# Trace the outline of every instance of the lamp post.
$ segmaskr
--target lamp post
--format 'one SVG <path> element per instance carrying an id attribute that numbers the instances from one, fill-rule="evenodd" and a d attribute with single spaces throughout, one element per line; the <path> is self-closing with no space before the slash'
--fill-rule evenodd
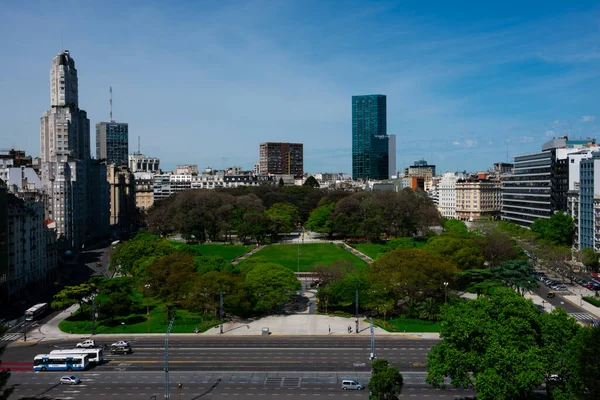
<path id="1" fill-rule="evenodd" d="M 444 282 L 443 285 L 444 285 L 445 299 L 445 303 L 447 303 L 447 290 L 449 282 Z"/>
<path id="2" fill-rule="evenodd" d="M 96 312 L 95 299 L 95 295 L 96 294 L 92 293 L 92 336 L 95 335 L 95 329 L 97 313 Z"/>
<path id="3" fill-rule="evenodd" d="M 297 271 L 299 274 L 300 270 L 299 262 L 300 256 L 299 247 L 300 241 L 300 237 L 301 233 L 300 232 L 298 236 L 297 249 Z M 301 226 L 299 222 L 298 225 L 299 230 Z"/>
<path id="4" fill-rule="evenodd" d="M 220 334 L 223 334 L 223 295 L 224 293 L 221 289 L 220 292 L 220 298 L 219 302 L 220 308 Z"/>
<path id="5" fill-rule="evenodd" d="M 151 286 L 150 284 L 147 284 L 143 287 L 145 287 L 146 300 L 147 306 L 147 331 L 150 332 L 150 321 L 149 302 L 149 295 L 148 293 Z"/>

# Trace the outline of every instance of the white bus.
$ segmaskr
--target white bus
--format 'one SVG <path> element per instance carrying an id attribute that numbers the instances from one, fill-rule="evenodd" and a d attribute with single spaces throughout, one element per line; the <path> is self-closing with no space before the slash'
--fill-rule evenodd
<path id="1" fill-rule="evenodd" d="M 88 354 L 89 362 L 98 364 L 102 363 L 103 359 L 103 350 L 100 348 L 78 348 L 74 349 L 70 349 L 52 350 L 49 354 L 53 355 L 80 354 Z"/>
<path id="2" fill-rule="evenodd" d="M 40 354 L 35 357 L 33 369 L 35 371 L 79 371 L 86 370 L 89 365 L 89 358 L 87 354 L 72 354 L 68 355 L 64 354 Z"/>
<path id="3" fill-rule="evenodd" d="M 48 303 L 40 303 L 33 306 L 25 311 L 25 317 L 26 321 L 31 321 L 46 313 L 49 309 Z"/>

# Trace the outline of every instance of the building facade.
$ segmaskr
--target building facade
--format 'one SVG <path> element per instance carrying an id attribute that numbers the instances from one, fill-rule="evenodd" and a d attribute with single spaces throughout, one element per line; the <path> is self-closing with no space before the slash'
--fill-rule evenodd
<path id="1" fill-rule="evenodd" d="M 442 175 L 437 186 L 438 202 L 438 209 L 443 218 L 457 218 L 456 209 L 457 205 L 456 200 L 457 196 L 456 187 L 457 181 L 465 179 L 464 174 L 457 172 L 458 173 L 449 172 Z"/>
<path id="2" fill-rule="evenodd" d="M 134 174 L 124 165 L 109 164 L 107 167 L 107 180 L 110 186 L 110 225 L 113 236 L 117 237 L 132 230 L 136 211 L 135 182 Z"/>
<path id="3" fill-rule="evenodd" d="M 134 172 L 135 190 L 135 203 L 137 208 L 143 211 L 147 210 L 153 206 L 154 200 L 154 174 L 149 172 Z"/>
<path id="4" fill-rule="evenodd" d="M 388 157 L 389 169 L 388 174 L 390 179 L 397 175 L 396 164 L 396 135 L 388 135 Z"/>
<path id="5" fill-rule="evenodd" d="M 579 165 L 569 159 L 570 154 L 577 153 L 590 146 L 595 144 L 593 139 L 575 139 L 571 140 L 567 137 L 553 139 L 543 145 L 541 152 L 514 156 L 513 174 L 504 176 L 502 188 L 503 195 L 501 217 L 502 219 L 528 228 L 536 218 L 550 218 L 555 211 L 567 211 L 567 196 L 569 189 L 569 171 L 573 168 L 579 169 Z"/>
<path id="6" fill-rule="evenodd" d="M 43 113 L 40 123 L 40 171 L 43 190 L 46 196 L 46 219 L 54 221 L 60 245 L 67 249 L 80 250 L 93 227 L 89 217 L 96 210 L 90 210 L 89 187 L 88 177 L 90 166 L 90 124 L 85 111 L 79 108 L 78 99 L 78 78 L 75 63 L 68 50 L 64 50 L 53 58 L 50 73 L 50 87 L 51 108 Z"/>
<path id="7" fill-rule="evenodd" d="M 129 155 L 129 167 L 132 173 L 141 172 L 160 173 L 160 161 L 158 158 L 148 157 L 142 154 L 137 153 Z"/>
<path id="8" fill-rule="evenodd" d="M 260 175 L 292 175 L 296 179 L 302 179 L 304 174 L 303 163 L 303 143 L 272 142 L 260 142 L 259 153 Z"/>
<path id="9" fill-rule="evenodd" d="M 387 99 L 385 95 L 376 94 L 370 95 L 352 96 L 352 179 L 357 180 L 383 180 L 389 178 L 389 138 L 387 134 Z"/>
<path id="10" fill-rule="evenodd" d="M 101 122 L 96 124 L 96 159 L 105 160 L 107 164 L 128 165 L 129 144 L 128 123 L 124 123 L 111 121 L 112 122 Z"/>
<path id="11" fill-rule="evenodd" d="M 456 218 L 465 221 L 475 221 L 483 218 L 488 219 L 496 219 L 500 216 L 501 204 L 501 182 L 496 180 L 458 180 L 456 183 Z"/>
<path id="12" fill-rule="evenodd" d="M 600 249 L 600 218 L 597 218 L 597 213 L 600 201 L 600 152 L 594 152 L 591 158 L 580 160 L 580 167 L 579 202 L 579 218 L 577 226 L 578 234 L 578 245 L 579 249 L 591 248 L 597 251 Z"/>

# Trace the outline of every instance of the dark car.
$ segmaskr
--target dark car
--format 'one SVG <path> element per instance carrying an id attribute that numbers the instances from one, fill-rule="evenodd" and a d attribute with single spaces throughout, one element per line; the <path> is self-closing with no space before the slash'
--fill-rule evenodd
<path id="1" fill-rule="evenodd" d="M 132 351 L 131 347 L 127 346 L 122 346 L 120 347 L 115 347 L 111 348 L 111 354 L 128 354 L 132 353 Z"/>

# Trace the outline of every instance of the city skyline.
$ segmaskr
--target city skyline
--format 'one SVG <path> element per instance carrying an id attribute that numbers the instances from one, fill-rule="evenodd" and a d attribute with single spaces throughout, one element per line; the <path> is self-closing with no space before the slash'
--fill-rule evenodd
<path id="1" fill-rule="evenodd" d="M 183 162 L 220 168 L 238 164 L 248 170 L 258 161 L 253 150 L 262 141 L 304 142 L 306 172 L 351 171 L 351 119 L 347 111 L 353 94 L 384 93 L 388 98 L 388 133 L 397 135 L 397 166 L 399 170 L 422 158 L 438 166 L 440 170 L 484 170 L 494 162 L 511 160 L 514 155 L 536 151 L 540 144 L 555 136 L 596 137 L 600 55 L 596 52 L 598 6 L 591 2 L 578 2 L 577 6 L 545 2 L 543 7 L 520 7 L 518 17 L 511 3 L 486 5 L 467 3 L 462 7 L 439 5 L 430 10 L 414 4 L 398 8 L 387 2 L 349 3 L 343 9 L 332 3 L 280 3 L 268 7 L 262 2 L 238 2 L 224 6 L 155 3 L 87 5 L 67 1 L 63 4 L 4 4 L 0 16 L 0 30 L 6 37 L 17 35 L 20 41 L 7 41 L 5 50 L 19 60 L 19 69 L 9 62 L 1 66 L 3 92 L 12 94 L 0 99 L 0 115 L 5 123 L 1 141 L 4 147 L 22 148 L 32 155 L 39 155 L 39 116 L 47 107 L 47 61 L 62 49 L 70 49 L 78 64 L 81 102 L 93 124 L 109 119 L 108 86 L 113 85 L 115 119 L 130 122 L 132 137 L 141 136 L 143 154 L 160 158 L 165 170 Z M 68 32 L 55 27 L 53 16 L 72 20 Z"/>

